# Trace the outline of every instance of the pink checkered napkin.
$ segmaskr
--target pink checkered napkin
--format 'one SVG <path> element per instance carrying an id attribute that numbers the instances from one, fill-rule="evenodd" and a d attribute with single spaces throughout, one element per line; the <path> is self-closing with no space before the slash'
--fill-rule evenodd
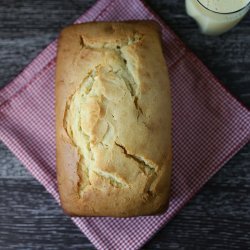
<path id="1" fill-rule="evenodd" d="M 222 167 L 250 138 L 250 112 L 228 93 L 202 63 L 192 54 L 169 28 L 163 24 L 161 20 L 153 14 L 138 0 L 125 1 L 121 0 L 100 0 L 95 6 L 77 20 L 77 23 L 92 21 L 140 19 L 153 19 L 158 21 L 162 26 L 163 37 L 165 54 L 169 69 L 172 86 L 173 106 L 173 143 L 174 159 L 172 181 L 172 191 L 169 211 L 160 216 L 114 219 L 116 218 L 72 218 L 74 222 L 98 249 L 138 249 L 148 240 L 163 226 L 187 203 L 212 175 Z M 54 81 L 56 46 L 56 41 L 48 46 L 31 64 L 26 67 L 22 73 L 0 92 L 0 137 L 5 143 L 37 179 L 55 198 L 59 202 L 56 180 L 55 165 L 55 146 Z"/>

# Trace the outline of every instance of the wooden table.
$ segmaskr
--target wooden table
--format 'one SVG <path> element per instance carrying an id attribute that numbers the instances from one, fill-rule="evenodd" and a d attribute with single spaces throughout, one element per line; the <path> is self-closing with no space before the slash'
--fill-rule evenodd
<path id="1" fill-rule="evenodd" d="M 144 249 L 250 249 L 250 142 L 220 170 L 175 218 L 146 245 Z M 48 250 L 57 249 L 94 249 L 93 245 L 88 240 L 62 211 L 53 198 L 45 190 L 27 171 L 9 150 L 1 142 L 0 150 L 0 249 L 44 249 Z M 71 23 L 94 3 L 94 0 L 64 0 L 60 1 L 28 0 L 19 1 L 11 0 L 2 0 L 0 6 L 0 66 L 1 86 L 6 85 L 12 79 L 47 45 L 56 38 L 61 28 Z M 146 2 L 151 6 L 226 86 L 232 94 L 242 101 L 246 106 L 250 108 L 250 14 L 234 30 L 220 37 L 207 37 L 200 34 L 194 21 L 186 15 L 183 0 L 147 0 Z"/>

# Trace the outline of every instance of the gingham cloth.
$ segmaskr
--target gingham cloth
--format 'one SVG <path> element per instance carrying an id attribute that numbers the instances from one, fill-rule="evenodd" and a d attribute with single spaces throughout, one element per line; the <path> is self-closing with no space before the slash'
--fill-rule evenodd
<path id="1" fill-rule="evenodd" d="M 137 0 L 126 1 L 122 0 L 101 0 L 75 22 L 79 23 L 90 21 L 142 19 L 155 19 L 161 24 L 165 55 L 170 73 L 172 93 L 173 113 L 173 150 L 174 156 L 170 207 L 166 213 L 160 216 L 129 218 L 71 218 L 74 222 L 98 249 L 138 249 L 172 218 L 194 195 L 215 172 L 219 170 L 250 138 L 250 112 L 229 94 L 208 70 L 185 46 L 172 31 L 141 2 Z M 56 180 L 55 163 L 55 137 L 54 86 L 55 60 L 57 41 L 51 44 L 6 87 L 0 91 L 0 138 L 36 178 L 55 198 L 59 202 Z"/>

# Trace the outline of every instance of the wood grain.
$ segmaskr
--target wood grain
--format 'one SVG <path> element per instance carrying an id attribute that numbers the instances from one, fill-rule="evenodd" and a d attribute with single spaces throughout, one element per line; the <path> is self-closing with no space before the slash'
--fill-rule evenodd
<path id="1" fill-rule="evenodd" d="M 220 170 L 205 186 L 199 193 L 179 214 L 146 245 L 143 249 L 250 249 L 250 142 Z M 94 249 L 93 245 L 88 240 L 62 211 L 54 200 L 5 146 L 0 142 L 0 249 Z M 56 38 L 61 28 L 71 23 L 94 3 L 94 0 L 48 1 L 39 0 L 35 1 L 29 0 L 18 1 L 12 0 L 2 0 L 0 7 L 0 73 L 1 77 L 0 86 L 4 86 L 12 79 L 44 48 Z M 147 0 L 146 2 L 152 7 L 225 85 L 230 91 L 235 96 L 250 108 L 250 15 L 246 16 L 242 22 L 234 29 L 221 37 L 208 37 L 200 34 L 194 21 L 186 15 L 183 0 Z"/>

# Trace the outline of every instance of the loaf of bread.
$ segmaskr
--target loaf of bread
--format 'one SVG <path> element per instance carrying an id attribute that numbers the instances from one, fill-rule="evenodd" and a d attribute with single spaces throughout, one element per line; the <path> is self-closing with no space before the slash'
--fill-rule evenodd
<path id="1" fill-rule="evenodd" d="M 169 198 L 171 166 L 172 161 L 171 140 L 171 107 L 169 79 L 166 65 L 163 55 L 161 44 L 160 27 L 154 21 L 136 21 L 132 22 L 87 23 L 69 26 L 62 31 L 59 39 L 56 74 L 56 147 L 57 175 L 61 204 L 66 213 L 73 216 L 102 216 L 125 217 L 158 214 L 166 210 Z"/>

